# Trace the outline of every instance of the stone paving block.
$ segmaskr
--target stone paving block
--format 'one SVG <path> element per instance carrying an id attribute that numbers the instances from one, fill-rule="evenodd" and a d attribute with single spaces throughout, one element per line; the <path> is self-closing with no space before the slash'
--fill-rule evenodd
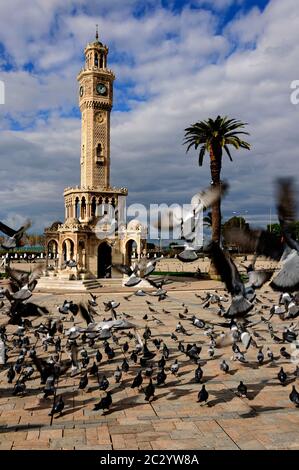
<path id="1" fill-rule="evenodd" d="M 40 430 L 38 429 L 36 430 L 29 430 L 27 434 L 26 440 L 35 441 L 33 440 L 38 440 L 40 435 Z"/>
<path id="2" fill-rule="evenodd" d="M 152 447 L 151 442 L 147 442 L 141 441 L 143 442 L 138 442 L 138 449 L 141 450 L 152 450 Z"/>
<path id="3" fill-rule="evenodd" d="M 236 443 L 241 450 L 264 450 L 266 449 L 265 446 L 261 445 L 263 444 L 257 440 L 251 439 L 249 440 L 244 441 L 240 440 L 236 441 Z"/>

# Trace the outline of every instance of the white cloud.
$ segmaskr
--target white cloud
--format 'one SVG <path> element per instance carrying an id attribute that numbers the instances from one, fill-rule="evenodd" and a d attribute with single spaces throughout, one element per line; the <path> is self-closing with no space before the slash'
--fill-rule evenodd
<path id="1" fill-rule="evenodd" d="M 235 210 L 248 211 L 252 220 L 267 220 L 270 205 L 274 210 L 272 180 L 278 174 L 293 174 L 297 168 L 297 124 L 299 108 L 290 104 L 290 83 L 298 78 L 297 67 L 299 55 L 296 0 L 273 0 L 263 12 L 255 9 L 235 19 L 220 36 L 217 30 L 217 16 L 208 11 L 184 9 L 180 14 L 158 8 L 139 18 L 133 16 L 130 8 L 135 7 L 137 2 L 127 2 L 125 12 L 107 9 L 100 23 L 101 38 L 110 46 L 111 53 L 122 55 L 122 60 L 110 64 L 117 73 L 116 85 L 131 79 L 131 91 L 117 90 L 116 99 L 124 99 L 132 106 L 128 112 L 112 112 L 112 174 L 113 184 L 129 186 L 130 202 L 188 202 L 192 194 L 209 183 L 208 157 L 204 168 L 198 169 L 195 151 L 186 156 L 182 142 L 185 127 L 198 120 L 225 114 L 249 122 L 251 152 L 243 151 L 233 152 L 234 164 L 224 159 L 223 176 L 231 181 L 231 192 L 224 202 L 224 209 L 229 216 Z M 6 30 L 0 32 L 0 38 L 15 61 L 20 64 L 33 59 L 38 71 L 33 73 L 17 70 L 0 73 L 7 85 L 8 102 L 6 107 L 1 106 L 2 126 L 8 128 L 11 124 L 4 116 L 8 111 L 23 123 L 31 123 L 38 111 L 49 109 L 49 117 L 38 116 L 32 129 L 2 133 L 0 153 L 1 159 L 1 214 L 10 213 L 40 217 L 39 227 L 63 216 L 63 188 L 79 181 L 80 121 L 73 118 L 62 117 L 60 111 L 68 111 L 77 104 L 76 75 L 82 65 L 82 49 L 92 35 L 99 10 L 92 1 L 88 12 L 79 11 L 76 18 L 70 16 L 70 6 L 83 2 L 66 2 L 65 11 L 60 20 L 63 26 L 49 41 L 47 34 L 58 3 L 40 1 L 34 16 L 17 20 L 28 28 L 17 40 Z M 45 2 L 52 4 L 47 18 L 37 21 Z M 145 97 L 145 102 L 137 102 L 138 94 Z M 23 54 L 17 47 L 23 42 Z M 233 54 L 228 54 L 233 45 L 236 49 Z M 30 31 L 35 40 L 29 43 Z"/>

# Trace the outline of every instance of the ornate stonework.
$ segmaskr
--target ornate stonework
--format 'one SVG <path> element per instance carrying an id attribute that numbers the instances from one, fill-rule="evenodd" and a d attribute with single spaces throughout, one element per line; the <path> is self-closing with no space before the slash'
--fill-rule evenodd
<path id="1" fill-rule="evenodd" d="M 58 277 L 64 270 L 65 263 L 71 259 L 77 262 L 76 276 L 104 277 L 117 274 L 108 269 L 111 263 L 129 262 L 133 244 L 136 246 L 136 252 L 139 257 L 143 246 L 144 229 L 139 225 L 127 227 L 122 226 L 120 231 L 115 234 L 111 234 L 111 220 L 108 224 L 104 221 L 106 204 L 116 208 L 120 197 L 126 197 L 128 193 L 126 188 L 116 188 L 110 185 L 110 115 L 113 104 L 113 84 L 115 77 L 112 71 L 107 68 L 108 48 L 99 41 L 97 35 L 95 41 L 87 45 L 85 49 L 85 65 L 77 77 L 79 84 L 79 105 L 81 113 L 81 154 L 80 158 L 81 178 L 80 186 L 66 188 L 64 192 L 65 212 L 65 223 L 57 222 L 45 230 L 49 256 L 54 254 L 57 259 L 56 265 Z"/>

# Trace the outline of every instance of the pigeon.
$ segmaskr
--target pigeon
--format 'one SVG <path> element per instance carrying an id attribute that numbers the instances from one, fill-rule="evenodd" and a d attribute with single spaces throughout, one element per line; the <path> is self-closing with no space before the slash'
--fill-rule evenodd
<path id="1" fill-rule="evenodd" d="M 55 394 L 55 377 L 54 375 L 50 375 L 47 379 L 45 385 L 43 392 L 44 392 L 44 397 L 45 399 L 49 397 L 50 396 Z"/>
<path id="2" fill-rule="evenodd" d="M 13 389 L 13 390 L 12 394 L 15 396 L 20 395 L 24 395 L 24 394 L 26 390 L 26 385 L 23 379 L 19 379 L 16 383 Z"/>
<path id="3" fill-rule="evenodd" d="M 170 369 L 172 374 L 176 376 L 178 374 L 179 368 L 178 360 L 176 359 L 173 364 L 172 364 Z"/>
<path id="4" fill-rule="evenodd" d="M 93 410 L 96 411 L 101 410 L 105 410 L 105 409 L 109 410 L 112 405 L 112 398 L 111 393 L 112 392 L 108 391 L 106 392 L 106 396 L 101 399 L 99 403 L 95 404 Z"/>
<path id="5" fill-rule="evenodd" d="M 242 382 L 244 381 L 240 381 L 240 382 L 237 388 L 237 394 L 238 396 L 243 398 L 247 398 L 247 386 Z"/>
<path id="6" fill-rule="evenodd" d="M 88 299 L 88 302 L 90 306 L 95 307 L 98 305 L 96 299 L 97 301 L 97 296 L 93 294 L 90 291 L 89 293 L 91 297 L 91 299 Z"/>
<path id="7" fill-rule="evenodd" d="M 186 335 L 189 335 L 186 330 L 181 323 L 182 322 L 178 322 L 177 326 L 176 327 L 176 332 Z"/>
<path id="8" fill-rule="evenodd" d="M 156 354 L 150 351 L 147 346 L 146 343 L 145 343 L 143 347 L 143 356 L 142 358 L 144 362 L 145 360 L 145 362 L 152 359 L 156 356 Z"/>
<path id="9" fill-rule="evenodd" d="M 56 414 L 58 414 L 60 416 L 62 415 L 62 411 L 63 411 L 65 405 L 64 404 L 63 397 L 61 394 L 58 401 L 54 402 L 52 409 L 49 414 L 49 416 L 53 416 Z"/>
<path id="10" fill-rule="evenodd" d="M 290 401 L 297 407 L 299 407 L 299 394 L 294 385 L 292 386 L 292 390 L 289 396 Z"/>
<path id="11" fill-rule="evenodd" d="M 229 371 L 229 367 L 228 363 L 224 360 L 222 360 L 222 362 L 220 364 L 220 370 L 226 373 Z"/>
<path id="12" fill-rule="evenodd" d="M 62 306 L 59 306 L 58 309 L 59 313 L 66 314 L 69 312 L 72 302 L 70 301 L 65 300 Z"/>
<path id="13" fill-rule="evenodd" d="M 262 348 L 261 348 L 258 353 L 257 356 L 257 360 L 260 365 L 262 365 L 264 361 L 264 355 L 262 351 Z"/>
<path id="14" fill-rule="evenodd" d="M 280 350 L 280 352 L 281 356 L 288 360 L 292 359 L 291 358 L 291 354 L 289 353 L 288 352 L 285 347 L 282 347 Z"/>
<path id="15" fill-rule="evenodd" d="M 127 360 L 125 359 L 127 358 L 125 358 L 122 363 L 121 368 L 123 372 L 127 373 L 129 369 L 129 364 Z"/>
<path id="16" fill-rule="evenodd" d="M 155 387 L 152 382 L 152 381 L 151 377 L 149 383 L 147 386 L 144 390 L 145 398 L 145 400 L 149 402 L 150 400 L 154 398 L 155 391 Z"/>
<path id="17" fill-rule="evenodd" d="M 267 356 L 271 362 L 274 360 L 274 355 L 272 351 L 271 351 L 269 347 L 267 349 Z"/>
<path id="18" fill-rule="evenodd" d="M 283 368 L 282 366 L 279 372 L 277 377 L 278 377 L 279 382 L 283 385 L 287 384 L 286 383 L 287 377 L 287 375 L 283 369 Z"/>
<path id="19" fill-rule="evenodd" d="M 200 366 L 199 364 L 197 368 L 195 371 L 195 381 L 196 383 L 200 383 L 202 379 L 203 375 L 203 371 L 201 367 Z"/>
<path id="20" fill-rule="evenodd" d="M 7 250 L 20 246 L 21 242 L 22 239 L 26 231 L 31 226 L 31 222 L 30 221 L 26 221 L 18 230 L 15 230 L 4 224 L 4 223 L 0 222 L 0 231 L 4 233 L 4 234 L 8 236 L 8 238 L 4 240 L 1 244 L 1 247 Z"/>
<path id="21" fill-rule="evenodd" d="M 199 347 L 195 344 L 191 345 L 187 348 L 186 353 L 187 356 L 196 363 L 197 363 L 198 359 L 199 359 L 199 355 L 201 351 L 201 347 Z"/>
<path id="22" fill-rule="evenodd" d="M 106 377 L 104 374 L 102 378 L 100 382 L 99 380 L 99 389 L 105 391 L 109 386 L 109 381 Z"/>
<path id="23" fill-rule="evenodd" d="M 114 375 L 115 383 L 120 383 L 122 376 L 122 372 L 119 366 L 117 366 L 117 368 L 115 372 L 114 371 Z"/>
<path id="24" fill-rule="evenodd" d="M 104 302 L 103 301 L 104 305 L 105 309 L 104 307 L 105 312 L 107 312 L 111 310 L 114 310 L 119 307 L 120 303 L 119 302 L 115 302 L 113 299 L 112 301 Z"/>
<path id="25" fill-rule="evenodd" d="M 243 317 L 253 308 L 253 304 L 246 298 L 246 290 L 236 266 L 229 255 L 222 250 L 218 244 L 212 241 L 205 249 L 205 252 L 210 254 L 212 262 L 221 278 L 221 279 L 225 284 L 228 291 L 232 297 L 232 301 L 230 307 L 224 315 L 227 318 L 234 318 L 239 316 Z"/>
<path id="26" fill-rule="evenodd" d="M 247 350 L 252 342 L 252 338 L 250 334 L 246 331 L 244 331 L 241 335 L 241 341 L 245 348 Z"/>
<path id="27" fill-rule="evenodd" d="M 12 383 L 14 378 L 15 378 L 15 371 L 12 365 L 11 365 L 8 370 L 7 375 L 7 380 L 10 385 Z"/>
<path id="28" fill-rule="evenodd" d="M 137 387 L 137 388 L 141 388 L 140 387 L 143 381 L 143 378 L 141 374 L 141 369 L 135 377 L 131 386 L 132 389 L 133 387 L 133 389 Z"/>
<path id="29" fill-rule="evenodd" d="M 98 366 L 95 361 L 94 363 L 93 361 L 93 364 L 90 369 L 89 372 L 90 375 L 97 376 L 98 374 Z"/>
<path id="30" fill-rule="evenodd" d="M 205 385 L 202 385 L 202 387 L 200 391 L 198 393 L 198 398 L 197 402 L 200 403 L 206 403 L 209 397 L 209 394 L 205 387 Z"/>
<path id="31" fill-rule="evenodd" d="M 284 341 L 291 343 L 295 342 L 297 338 L 297 334 L 293 331 L 287 328 L 286 327 L 282 335 Z"/>
<path id="32" fill-rule="evenodd" d="M 158 387 L 160 385 L 165 385 L 165 383 L 167 376 L 164 370 L 164 368 L 162 368 L 157 374 L 157 379 L 156 377 Z"/>
<path id="33" fill-rule="evenodd" d="M 88 381 L 87 372 L 85 372 L 83 376 L 81 378 L 79 384 L 79 388 L 80 390 L 84 390 L 87 386 L 88 385 Z"/>
<path id="34" fill-rule="evenodd" d="M 138 358 L 136 351 L 132 351 L 131 356 L 130 354 L 130 358 L 136 365 Z"/>
<path id="35" fill-rule="evenodd" d="M 181 261 L 186 263 L 191 262 L 197 261 L 199 259 L 200 255 L 197 249 L 197 247 L 192 245 L 193 244 L 186 243 L 182 252 L 178 253 L 177 258 Z"/>
<path id="36" fill-rule="evenodd" d="M 192 324 L 198 328 L 202 329 L 205 328 L 206 324 L 204 321 L 194 316 L 192 316 L 191 321 L 192 319 Z"/>
<path id="37" fill-rule="evenodd" d="M 102 355 L 100 351 L 98 350 L 97 350 L 96 354 L 95 358 L 96 356 L 96 360 L 99 364 L 100 363 L 102 359 Z"/>
<path id="38" fill-rule="evenodd" d="M 164 369 L 166 362 L 163 354 L 161 358 L 158 362 L 158 366 L 161 370 L 162 368 Z"/>
<path id="39" fill-rule="evenodd" d="M 28 380 L 33 374 L 34 372 L 34 368 L 30 365 L 29 365 L 23 369 L 23 374 L 24 380 Z"/>

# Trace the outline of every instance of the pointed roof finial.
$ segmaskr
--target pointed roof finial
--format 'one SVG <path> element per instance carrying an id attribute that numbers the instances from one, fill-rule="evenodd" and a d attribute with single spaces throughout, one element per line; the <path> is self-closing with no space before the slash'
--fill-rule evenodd
<path id="1" fill-rule="evenodd" d="M 96 39 L 97 41 L 99 37 L 98 30 L 98 24 L 96 24 Z"/>

